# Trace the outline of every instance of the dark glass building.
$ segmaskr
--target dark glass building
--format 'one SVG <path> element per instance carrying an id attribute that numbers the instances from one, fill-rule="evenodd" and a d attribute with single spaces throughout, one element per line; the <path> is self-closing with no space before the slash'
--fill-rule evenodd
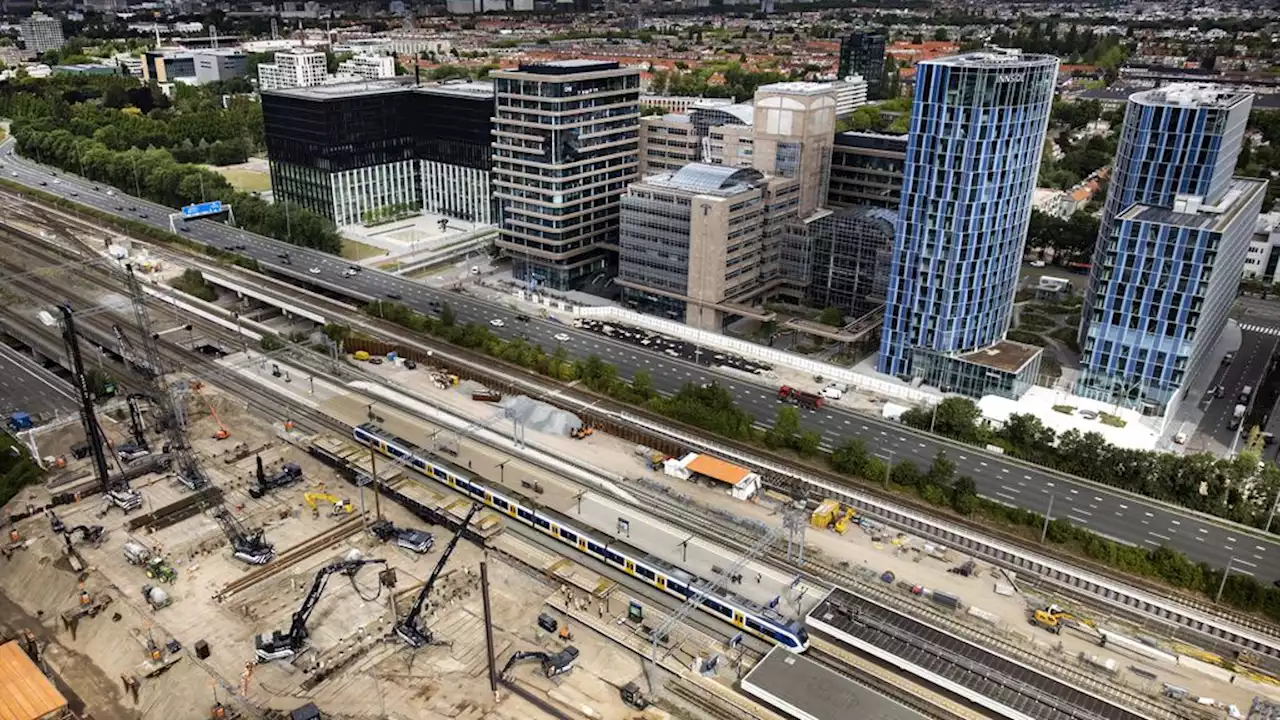
<path id="1" fill-rule="evenodd" d="M 889 276 L 897 215 L 897 208 L 851 207 L 832 212 L 807 224 L 810 258 L 807 292 L 809 303 L 815 307 L 839 307 L 849 316 L 862 316 L 883 305 Z"/>
<path id="2" fill-rule="evenodd" d="M 908 136 L 904 135 L 888 135 L 865 132 L 846 132 L 835 135 L 826 204 L 834 208 L 865 206 L 897 210 L 902 189 Z"/>
<path id="3" fill-rule="evenodd" d="M 884 99 L 884 67 L 886 40 L 885 34 L 880 31 L 865 30 L 852 33 L 841 40 L 839 68 L 840 78 L 856 74 L 864 78 L 868 87 L 868 100 Z"/>
<path id="4" fill-rule="evenodd" d="M 391 206 L 407 206 L 479 223 L 496 222 L 489 182 L 489 148 L 493 99 L 491 87 L 480 82 L 417 87 L 394 81 L 295 88 L 262 92 L 265 136 L 275 197 L 317 212 L 342 225 L 361 223 L 376 211 Z"/>

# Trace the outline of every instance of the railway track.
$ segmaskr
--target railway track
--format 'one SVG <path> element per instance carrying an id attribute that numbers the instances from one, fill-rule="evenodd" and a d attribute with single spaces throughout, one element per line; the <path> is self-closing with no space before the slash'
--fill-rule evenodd
<path id="1" fill-rule="evenodd" d="M 682 678 L 677 678 L 663 685 L 664 690 L 684 705 L 699 712 L 698 718 L 713 718 L 717 720 L 758 720 L 758 716 L 731 705 L 712 692 Z"/>
<path id="2" fill-rule="evenodd" d="M 253 586 L 279 575 L 288 569 L 361 531 L 363 524 L 362 518 L 353 516 L 311 538 L 280 553 L 269 563 L 230 582 L 213 595 L 214 600 L 222 601 Z"/>
<path id="3" fill-rule="evenodd" d="M 807 657 L 855 680 L 865 687 L 910 708 L 923 716 L 932 720 L 965 720 L 971 716 L 948 711 L 911 693 L 900 692 L 897 686 L 883 678 L 863 670 L 839 656 L 840 650 L 834 647 L 830 648 L 824 647 L 824 641 L 811 637 L 811 645 Z"/>

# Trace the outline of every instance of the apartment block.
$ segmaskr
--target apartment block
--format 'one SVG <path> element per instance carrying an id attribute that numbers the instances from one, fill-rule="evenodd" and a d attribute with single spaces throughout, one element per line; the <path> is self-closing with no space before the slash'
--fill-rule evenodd
<path id="1" fill-rule="evenodd" d="M 826 205 L 832 208 L 842 208 L 859 206 L 881 208 L 897 211 L 903 184 L 908 136 L 852 131 L 837 134 L 834 139 Z"/>
<path id="2" fill-rule="evenodd" d="M 760 308 L 760 301 L 783 284 L 781 262 L 782 244 L 787 227 L 798 221 L 800 187 L 797 179 L 766 176 L 757 170 L 692 163 L 675 172 L 651 176 L 632 184 L 622 199 L 618 283 L 623 289 L 623 301 L 637 310 L 674 319 L 704 330 L 721 331 L 726 323 L 737 318 L 768 320 L 773 316 Z"/>
<path id="3" fill-rule="evenodd" d="M 1235 299 L 1266 189 L 1264 180 L 1233 177 L 1253 97 L 1239 90 L 1200 84 L 1177 84 L 1133 94 L 1129 99 L 1092 265 L 1081 324 L 1082 373 L 1076 390 L 1082 395 L 1125 405 L 1151 417 L 1167 419 L 1183 399 L 1187 385 L 1207 363 Z"/>
<path id="4" fill-rule="evenodd" d="M 572 60 L 520 65 L 518 69 L 492 72 L 496 93 L 493 147 L 494 188 L 501 207 L 502 221 L 497 245 L 512 257 L 515 277 L 529 283 L 564 290 L 604 283 L 617 266 L 619 202 L 628 185 L 638 178 L 640 133 L 639 72 L 610 61 Z"/>
<path id="5" fill-rule="evenodd" d="M 28 52 L 38 55 L 50 50 L 60 50 L 65 43 L 62 27 L 60 20 L 40 12 L 34 12 L 29 16 L 22 19 L 19 25 L 22 39 Z"/>
<path id="6" fill-rule="evenodd" d="M 688 114 L 669 113 L 661 116 L 642 117 L 639 150 L 639 176 L 643 178 L 656 173 L 674 172 L 684 166 L 702 160 L 702 144 L 696 133 L 696 129 Z"/>
<path id="7" fill-rule="evenodd" d="M 338 74 L 350 75 L 370 80 L 388 79 L 395 77 L 396 59 L 389 55 L 358 54 L 339 63 L 337 70 Z"/>
<path id="8" fill-rule="evenodd" d="M 841 40 L 839 66 L 839 76 L 843 78 L 852 75 L 860 75 L 867 84 L 869 100 L 877 100 L 885 98 L 883 85 L 886 37 L 882 31 L 863 30 L 852 33 Z"/>
<path id="9" fill-rule="evenodd" d="M 325 53 L 305 48 L 295 48 L 288 51 L 279 52 L 275 54 L 273 63 L 258 65 L 259 90 L 267 90 L 314 87 L 325 83 L 327 76 L 327 62 Z"/>

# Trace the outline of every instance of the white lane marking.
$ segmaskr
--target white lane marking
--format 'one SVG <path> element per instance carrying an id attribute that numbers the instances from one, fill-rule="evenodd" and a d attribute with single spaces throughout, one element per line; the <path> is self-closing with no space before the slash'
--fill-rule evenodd
<path id="1" fill-rule="evenodd" d="M 1147 533 L 1153 537 L 1154 537 L 1164 541 L 1169 541 L 1171 537 L 1152 532 Z"/>

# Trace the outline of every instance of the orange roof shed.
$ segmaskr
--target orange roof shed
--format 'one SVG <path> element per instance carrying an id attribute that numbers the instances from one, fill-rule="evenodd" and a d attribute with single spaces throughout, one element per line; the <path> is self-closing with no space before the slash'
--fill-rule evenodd
<path id="1" fill-rule="evenodd" d="M 740 483 L 751 474 L 749 470 L 708 455 L 700 454 L 686 466 L 689 471 L 735 486 Z"/>

